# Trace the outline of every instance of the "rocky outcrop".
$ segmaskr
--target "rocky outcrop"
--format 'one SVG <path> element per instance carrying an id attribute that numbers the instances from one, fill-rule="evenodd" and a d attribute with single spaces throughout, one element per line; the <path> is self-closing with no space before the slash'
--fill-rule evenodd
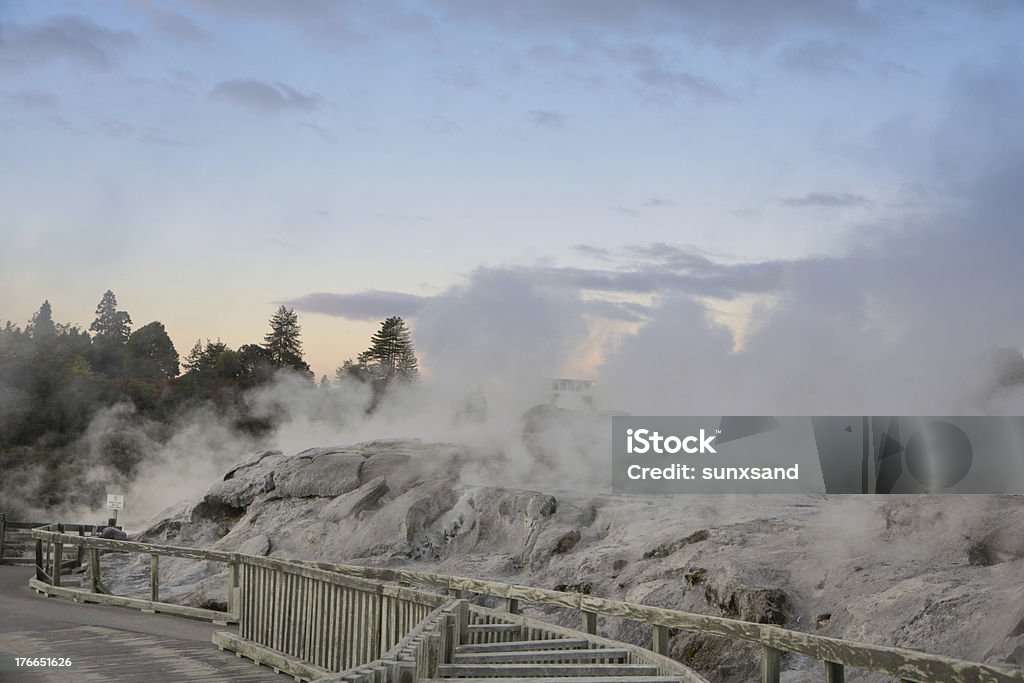
<path id="1" fill-rule="evenodd" d="M 198 502 L 178 505 L 138 538 L 150 541 L 210 547 L 258 555 L 393 566 L 494 579 L 770 624 L 836 637 L 915 648 L 961 658 L 1024 664 L 1024 543 L 1016 529 L 1024 527 L 1024 499 L 1011 497 L 932 497 L 690 496 L 625 497 L 582 491 L 548 492 L 463 484 L 458 475 L 474 455 L 459 445 L 392 440 L 310 450 L 291 456 L 269 451 L 233 469 Z M 712 681 L 745 681 L 757 678 L 758 649 L 731 641 L 683 632 L 672 632 L 672 654 L 707 674 Z M 195 604 L 221 600 L 225 578 L 218 565 L 172 560 L 161 563 L 162 595 Z M 114 590 L 145 591 L 149 558 L 112 557 L 105 580 Z M 642 625 L 610 618 L 601 622 L 609 637 L 645 644 L 651 635 Z M 820 680 L 820 666 L 786 660 L 788 682 Z M 546 617 L 575 626 L 579 617 L 553 609 Z"/>

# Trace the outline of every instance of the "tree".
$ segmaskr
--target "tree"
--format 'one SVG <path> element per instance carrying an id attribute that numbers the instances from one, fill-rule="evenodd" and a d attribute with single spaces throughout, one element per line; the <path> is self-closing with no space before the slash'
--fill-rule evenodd
<path id="1" fill-rule="evenodd" d="M 49 340 L 56 336 L 56 327 L 52 317 L 52 307 L 46 299 L 40 307 L 37 313 L 34 314 L 26 330 L 29 336 L 38 341 Z"/>
<path id="2" fill-rule="evenodd" d="M 93 342 L 91 362 L 95 370 L 109 377 L 117 377 L 122 374 L 124 361 L 124 347 L 130 337 L 132 320 L 127 312 L 117 310 L 117 301 L 113 291 L 107 290 L 96 308 L 96 318 L 90 326 L 90 330 L 96 333 Z"/>
<path id="3" fill-rule="evenodd" d="M 410 333 L 403 319 L 395 315 L 382 321 L 380 329 L 372 336 L 370 348 L 358 355 L 356 363 L 349 360 L 335 373 L 338 379 L 352 378 L 361 381 L 371 381 L 376 385 L 383 387 L 395 380 L 406 382 L 414 382 L 418 377 L 418 364 Z"/>
<path id="4" fill-rule="evenodd" d="M 266 359 L 272 365 L 278 367 L 290 367 L 312 376 L 309 366 L 303 360 L 302 344 L 300 338 L 301 328 L 298 322 L 298 317 L 293 310 L 281 305 L 270 319 L 271 330 L 265 336 L 263 346 L 266 352 Z"/>
<path id="5" fill-rule="evenodd" d="M 379 330 L 372 336 L 370 348 L 359 356 L 359 361 L 373 369 L 374 376 L 387 381 L 394 379 L 410 382 L 418 378 L 418 362 L 416 358 L 410 332 L 403 319 L 397 316 L 392 316 L 383 321 Z"/>
<path id="6" fill-rule="evenodd" d="M 106 291 L 96 309 L 96 318 L 90 326 L 90 331 L 96 332 L 98 337 L 103 337 L 122 345 L 126 344 L 130 336 L 132 320 L 127 312 L 117 310 L 117 302 L 116 297 L 112 291 Z"/>
<path id="7" fill-rule="evenodd" d="M 171 379 L 177 376 L 179 371 L 179 356 L 162 323 L 152 322 L 140 328 L 131 334 L 125 346 L 125 369 L 127 374 L 133 377 L 145 379 Z"/>
<path id="8" fill-rule="evenodd" d="M 210 375 L 214 369 L 220 355 L 228 349 L 227 345 L 219 340 L 212 342 L 207 338 L 205 346 L 201 340 L 196 341 L 183 363 L 189 375 L 195 376 Z"/>

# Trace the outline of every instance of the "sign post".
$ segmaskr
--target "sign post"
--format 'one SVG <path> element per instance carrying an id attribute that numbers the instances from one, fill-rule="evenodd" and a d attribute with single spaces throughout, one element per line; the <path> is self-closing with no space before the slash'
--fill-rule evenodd
<path id="1" fill-rule="evenodd" d="M 113 515 L 108 521 L 108 526 L 116 527 L 117 521 L 117 512 L 124 509 L 124 495 L 109 494 L 108 492 L 106 506 L 108 510 L 111 510 Z"/>

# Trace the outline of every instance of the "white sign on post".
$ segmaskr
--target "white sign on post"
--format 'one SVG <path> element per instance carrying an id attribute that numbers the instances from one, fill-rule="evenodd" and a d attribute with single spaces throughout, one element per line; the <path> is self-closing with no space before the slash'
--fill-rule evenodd
<path id="1" fill-rule="evenodd" d="M 122 495 L 107 494 L 107 502 L 106 507 L 110 510 L 124 510 L 124 496 Z"/>

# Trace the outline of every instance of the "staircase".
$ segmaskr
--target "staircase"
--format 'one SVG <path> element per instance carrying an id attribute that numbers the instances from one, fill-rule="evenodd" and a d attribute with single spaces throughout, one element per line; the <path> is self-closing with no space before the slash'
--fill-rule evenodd
<path id="1" fill-rule="evenodd" d="M 656 666 L 629 663 L 629 653 L 626 649 L 593 646 L 586 639 L 557 638 L 542 640 L 514 640 L 460 645 L 456 647 L 453 663 L 438 665 L 438 679 L 424 679 L 424 683 L 456 680 L 460 683 L 541 682 L 552 683 L 679 683 L 680 678 L 658 675 Z M 518 624 L 473 624 L 468 627 L 475 641 L 491 634 L 501 639 L 517 636 L 519 629 Z"/>

